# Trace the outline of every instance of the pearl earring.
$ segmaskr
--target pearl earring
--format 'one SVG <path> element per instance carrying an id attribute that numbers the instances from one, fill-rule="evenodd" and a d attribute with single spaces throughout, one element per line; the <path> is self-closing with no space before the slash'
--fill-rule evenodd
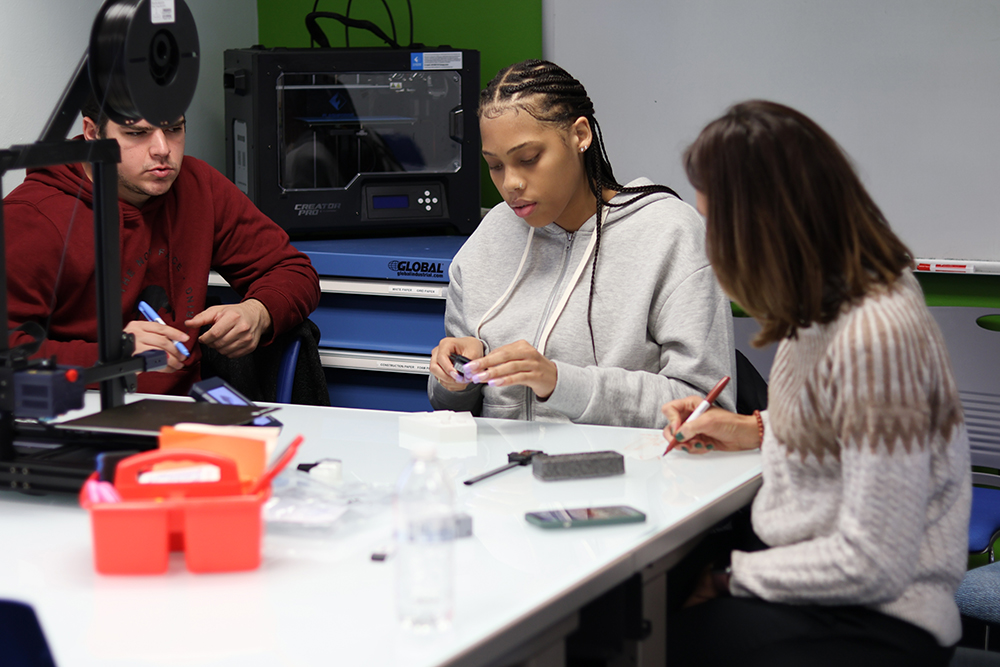
<path id="1" fill-rule="evenodd" d="M 587 146 L 581 146 L 580 148 L 580 152 L 584 152 L 587 150 Z"/>

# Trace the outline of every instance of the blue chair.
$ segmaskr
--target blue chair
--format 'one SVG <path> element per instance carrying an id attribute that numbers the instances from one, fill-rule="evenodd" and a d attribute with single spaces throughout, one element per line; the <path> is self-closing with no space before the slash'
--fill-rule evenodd
<path id="1" fill-rule="evenodd" d="M 974 486 L 972 492 L 972 504 L 969 529 L 968 548 L 970 554 L 977 554 L 988 553 L 990 563 L 995 563 L 994 543 L 1000 536 L 1000 489 L 993 486 L 978 486 L 978 484 L 992 484 L 1000 486 L 1000 476 L 992 475 L 987 473 L 973 472 L 973 480 Z"/>
<path id="2" fill-rule="evenodd" d="M 202 377 L 219 376 L 252 401 L 322 405 L 330 405 L 326 379 L 318 349 L 320 334 L 318 327 L 311 320 L 307 319 L 296 327 L 282 334 L 270 345 L 258 347 L 253 353 L 237 358 L 228 358 L 208 347 L 202 346 Z"/>
<path id="3" fill-rule="evenodd" d="M 1000 624 L 1000 562 L 991 564 L 973 569 L 967 572 L 956 593 L 955 599 L 962 614 L 991 624 Z"/>
<path id="4" fill-rule="evenodd" d="M 1000 653 L 990 651 L 991 628 L 1000 623 L 1000 563 L 995 562 L 994 543 L 1000 535 L 1000 487 L 1000 476 L 975 470 L 972 474 L 973 488 L 968 543 L 968 550 L 971 555 L 988 553 L 989 564 L 968 571 L 956 592 L 955 599 L 963 618 L 963 641 L 951 663 L 952 667 L 983 665 L 1000 665 Z M 982 646 L 982 650 L 971 649 L 970 645 Z M 974 455 L 974 459 L 982 457 Z"/>
<path id="5" fill-rule="evenodd" d="M 1000 475 L 993 471 L 1000 470 L 1000 442 L 995 429 L 995 414 L 1000 411 L 1000 402 L 995 395 L 972 392 L 961 392 L 970 437 L 973 487 L 968 542 L 969 556 L 988 554 L 988 564 L 968 571 L 956 594 L 956 600 L 963 617 L 963 646 L 975 645 L 990 649 L 991 625 L 1000 624 L 1000 563 L 995 562 L 994 544 L 1000 536 Z"/>
<path id="6" fill-rule="evenodd" d="M 20 602 L 8 600 L 0 600 L 0 663 L 6 667 L 56 667 L 39 622 L 31 606 Z"/>
<path id="7" fill-rule="evenodd" d="M 1000 562 L 973 569 L 967 572 L 955 595 L 955 599 L 963 619 L 963 639 L 951 663 L 952 667 L 967 665 L 1000 665 L 1000 653 L 990 650 L 990 639 L 992 626 L 1000 624 Z M 981 647 L 978 651 L 972 646 Z"/>
<path id="8" fill-rule="evenodd" d="M 965 576 L 956 593 L 955 599 L 963 618 L 963 645 L 970 642 L 981 643 L 984 650 L 989 650 L 992 625 L 1000 624 L 1000 563 L 995 562 L 994 543 L 1000 535 L 1000 487 L 1000 476 L 986 472 L 972 471 L 973 486 L 968 543 L 968 552 L 973 555 L 988 553 L 989 565 L 971 569 Z M 990 657 L 996 656 L 996 664 L 1000 664 L 1000 654 L 993 653 Z"/>
<path id="9" fill-rule="evenodd" d="M 291 403 L 292 392 L 299 353 L 302 343 L 302 338 L 297 336 L 288 342 L 282 354 L 279 366 L 275 401 L 279 403 Z"/>

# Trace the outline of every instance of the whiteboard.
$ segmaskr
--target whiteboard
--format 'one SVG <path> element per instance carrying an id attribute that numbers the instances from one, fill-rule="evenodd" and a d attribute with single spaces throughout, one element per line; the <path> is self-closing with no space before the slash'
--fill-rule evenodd
<path id="1" fill-rule="evenodd" d="M 594 102 L 617 178 L 622 183 L 642 175 L 675 188 L 687 200 L 693 202 L 693 191 L 683 173 L 679 156 L 706 123 L 722 114 L 729 105 L 748 98 L 764 98 L 790 105 L 812 117 L 842 145 L 892 226 L 918 258 L 971 260 L 976 270 L 1000 271 L 1000 1 L 982 0 L 544 0 L 544 54 L 582 81 Z"/>

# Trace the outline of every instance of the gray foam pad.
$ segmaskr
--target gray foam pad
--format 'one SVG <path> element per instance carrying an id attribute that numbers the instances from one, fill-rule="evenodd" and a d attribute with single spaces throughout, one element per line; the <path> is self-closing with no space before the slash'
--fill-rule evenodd
<path id="1" fill-rule="evenodd" d="M 624 459 L 621 453 L 611 451 L 602 451 L 571 454 L 553 455 L 536 455 L 532 461 L 533 476 L 546 481 L 610 476 L 624 474 Z"/>

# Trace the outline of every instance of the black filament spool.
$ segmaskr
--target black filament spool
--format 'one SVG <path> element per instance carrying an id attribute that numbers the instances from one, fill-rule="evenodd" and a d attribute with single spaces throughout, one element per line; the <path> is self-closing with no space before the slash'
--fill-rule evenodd
<path id="1" fill-rule="evenodd" d="M 142 119 L 154 125 L 167 125 L 176 121 L 184 114 L 194 95 L 199 71 L 199 41 L 193 17 L 184 0 L 174 0 L 173 17 L 159 16 L 155 24 L 150 0 L 107 0 L 99 11 L 92 30 L 88 58 L 89 75 L 94 92 L 104 111 L 113 122 L 124 124 Z"/>

